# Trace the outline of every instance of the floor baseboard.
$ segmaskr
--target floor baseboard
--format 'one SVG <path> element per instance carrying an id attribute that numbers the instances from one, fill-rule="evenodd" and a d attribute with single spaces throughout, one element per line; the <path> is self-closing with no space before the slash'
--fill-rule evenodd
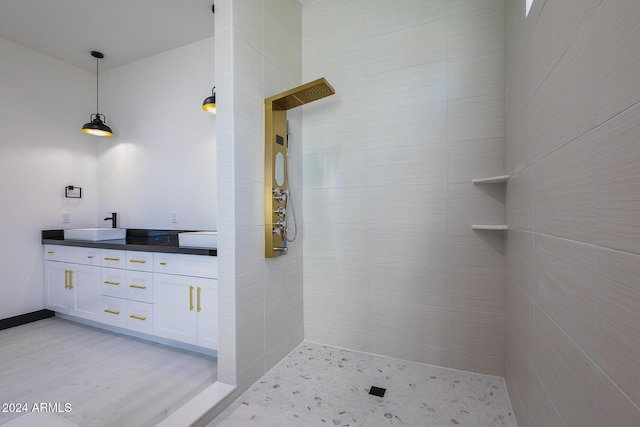
<path id="1" fill-rule="evenodd" d="M 2 330 L 22 325 L 55 316 L 55 311 L 44 309 L 4 319 L 0 319 L 0 330 Z"/>

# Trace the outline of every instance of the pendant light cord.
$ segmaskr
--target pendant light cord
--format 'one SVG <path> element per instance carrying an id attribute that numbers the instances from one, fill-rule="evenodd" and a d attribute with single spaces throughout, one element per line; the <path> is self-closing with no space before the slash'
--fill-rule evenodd
<path id="1" fill-rule="evenodd" d="M 96 57 L 96 115 L 99 119 L 99 108 L 98 110 L 99 102 L 99 68 L 98 70 L 99 64 L 98 66 L 99 59 L 100 58 Z"/>

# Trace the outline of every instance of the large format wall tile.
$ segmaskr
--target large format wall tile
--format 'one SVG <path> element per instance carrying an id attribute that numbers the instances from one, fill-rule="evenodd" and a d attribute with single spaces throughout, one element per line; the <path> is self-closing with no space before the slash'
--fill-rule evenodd
<path id="1" fill-rule="evenodd" d="M 552 153 L 535 164 L 534 169 L 534 227 L 537 232 L 589 243 L 595 243 L 596 237 L 596 179 L 597 143 L 596 132 L 592 131 Z"/>
<path id="2" fill-rule="evenodd" d="M 598 375 L 598 421 L 600 426 L 633 427 L 637 426 L 640 415 L 640 408 L 635 404 L 603 373 L 599 370 Z"/>
<path id="3" fill-rule="evenodd" d="M 535 30 L 535 53 L 536 61 L 535 66 L 536 86 L 539 87 L 578 35 L 580 29 L 588 18 L 593 15 L 600 1 L 596 0 L 547 0 L 544 5 L 537 20 Z"/>
<path id="4" fill-rule="evenodd" d="M 574 426 L 595 427 L 597 423 L 596 402 L 596 378 L 597 368 L 593 363 L 582 351 L 553 321 L 538 305 L 535 314 L 534 365 L 544 387 L 566 426 Z"/>
<path id="5" fill-rule="evenodd" d="M 638 381 L 640 374 L 640 332 L 637 327 L 640 323 L 640 256 L 605 249 L 601 249 L 598 253 L 598 317 L 598 361 L 603 371 L 640 407 L 640 385 Z"/>
<path id="6" fill-rule="evenodd" d="M 530 296 L 534 296 L 534 263 L 533 259 L 534 249 L 534 237 L 533 233 L 514 229 L 510 229 L 506 235 L 505 248 L 505 279 L 507 286 L 518 286 Z"/>
<path id="7" fill-rule="evenodd" d="M 445 226 L 447 222 L 447 184 L 425 184 L 423 185 L 396 185 L 371 187 L 366 190 L 366 202 L 362 208 L 366 209 L 368 222 L 372 224 L 392 224 L 396 223 L 406 225 L 412 224 Z"/>
<path id="8" fill-rule="evenodd" d="M 533 193 L 534 189 L 533 174 L 533 168 L 529 167 L 520 171 L 516 174 L 511 176 L 508 181 L 506 191 L 506 204 L 505 213 L 507 224 L 511 228 L 533 231 L 533 216 L 534 211 L 533 204 Z"/>
<path id="9" fill-rule="evenodd" d="M 504 138 L 496 138 L 492 139 L 474 140 L 449 142 L 448 147 L 448 183 L 467 183 L 476 178 L 498 176 L 503 174 L 504 148 Z"/>
<path id="10" fill-rule="evenodd" d="M 491 269 L 468 267 L 460 267 L 448 269 L 449 293 L 449 307 L 453 309 L 494 313 L 504 313 L 504 269 Z"/>
<path id="11" fill-rule="evenodd" d="M 595 354 L 596 331 L 596 249 L 592 246 L 546 236 L 537 236 L 535 243 L 535 301 L 586 354 L 593 358 Z"/>
<path id="12" fill-rule="evenodd" d="M 473 353 L 502 359 L 504 355 L 504 314 L 476 312 L 453 310 L 449 310 L 449 331 L 450 349 L 467 353 Z"/>
<path id="13" fill-rule="evenodd" d="M 640 106 L 635 106 L 599 127 L 598 132 L 600 140 L 605 144 L 600 148 L 598 164 L 598 193 L 597 197 L 598 215 L 597 229 L 599 245 L 640 254 Z"/>
<path id="14" fill-rule="evenodd" d="M 599 41 L 598 45 L 600 58 L 598 69 L 600 78 L 598 92 L 598 122 L 602 123 L 640 101 L 640 52 L 637 41 L 640 36 L 640 28 L 637 24 L 640 19 L 640 9 L 637 2 L 633 0 L 621 0 L 617 1 L 602 1 L 597 13 L 599 30 Z"/>

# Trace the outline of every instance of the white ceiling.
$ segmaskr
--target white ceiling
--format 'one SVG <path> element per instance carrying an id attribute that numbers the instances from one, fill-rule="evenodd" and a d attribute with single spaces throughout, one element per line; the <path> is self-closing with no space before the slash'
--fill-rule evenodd
<path id="1" fill-rule="evenodd" d="M 100 51 L 106 56 L 100 62 L 100 71 L 115 67 L 213 36 L 214 32 L 214 16 L 211 9 L 214 0 L 0 0 L 0 37 L 4 38 L 88 71 L 95 71 L 95 60 L 90 54 L 91 49 Z"/>

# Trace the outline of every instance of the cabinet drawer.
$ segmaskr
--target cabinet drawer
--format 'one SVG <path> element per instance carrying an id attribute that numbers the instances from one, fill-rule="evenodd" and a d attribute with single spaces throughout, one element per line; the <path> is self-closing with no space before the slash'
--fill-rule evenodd
<path id="1" fill-rule="evenodd" d="M 100 265 L 100 249 L 51 245 L 45 245 L 45 260 L 66 262 L 79 264 L 92 265 Z"/>
<path id="2" fill-rule="evenodd" d="M 128 270 L 127 274 L 126 297 L 131 300 L 149 303 L 153 302 L 153 273 L 148 272 L 134 271 Z"/>
<path id="3" fill-rule="evenodd" d="M 177 254 L 167 253 L 154 253 L 154 272 L 170 274 L 180 274 L 180 271 Z"/>
<path id="4" fill-rule="evenodd" d="M 126 298 L 126 282 L 127 284 L 126 275 L 126 270 L 111 268 L 101 268 L 101 289 L 102 295 L 122 298 Z"/>
<path id="5" fill-rule="evenodd" d="M 133 330 L 144 333 L 151 334 L 153 333 L 153 305 L 146 303 L 134 301 L 127 301 L 127 315 L 126 322 L 127 328 Z"/>
<path id="6" fill-rule="evenodd" d="M 130 251 L 126 251 L 126 268 L 130 270 L 143 271 L 149 272 L 153 271 L 153 253 L 149 252 Z"/>
<path id="7" fill-rule="evenodd" d="M 112 250 L 102 249 L 101 252 L 101 267 L 122 268 L 120 269 L 126 268 L 126 251 L 116 250 Z"/>
<path id="8" fill-rule="evenodd" d="M 126 328 L 126 312 L 127 314 L 126 305 L 126 300 L 118 298 L 103 296 L 101 307 L 102 309 L 100 318 L 102 322 L 111 325 Z"/>
<path id="9" fill-rule="evenodd" d="M 217 257 L 202 255 L 198 255 L 178 254 L 178 259 L 180 266 L 181 274 L 191 276 L 210 278 L 218 278 L 218 270 Z"/>
<path id="10" fill-rule="evenodd" d="M 178 254 L 172 254 L 156 253 L 154 256 L 154 272 L 159 273 L 174 274 L 188 276 L 211 278 L 217 278 L 218 274 L 218 262 L 217 257 L 202 255 Z"/>

